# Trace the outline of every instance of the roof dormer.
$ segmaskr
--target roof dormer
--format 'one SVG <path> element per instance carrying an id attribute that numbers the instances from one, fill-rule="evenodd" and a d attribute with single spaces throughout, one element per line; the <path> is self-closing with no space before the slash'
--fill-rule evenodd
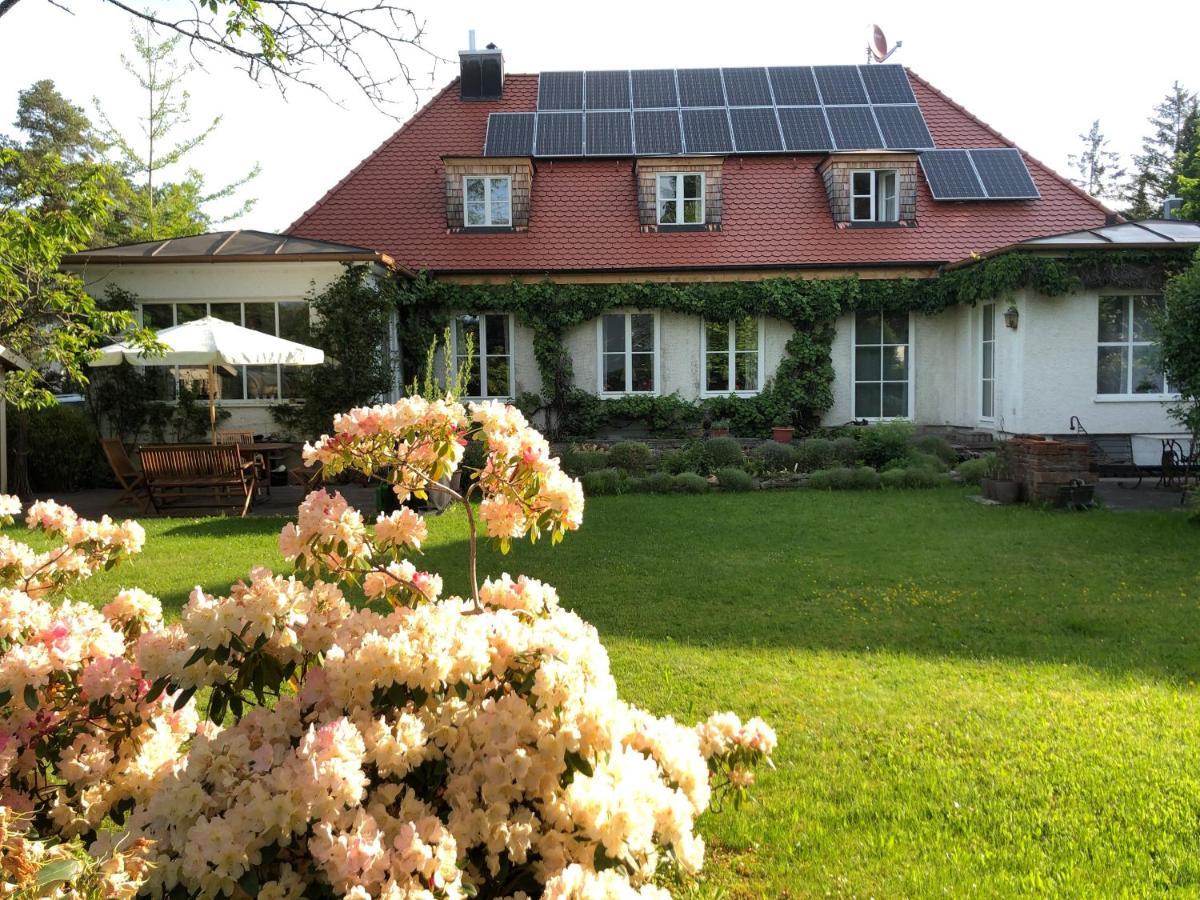
<path id="1" fill-rule="evenodd" d="M 905 152 L 865 151 L 861 152 L 842 152 L 829 154 L 818 167 L 826 188 L 833 220 L 838 226 L 867 227 L 910 225 L 916 221 L 916 195 L 918 154 Z"/>

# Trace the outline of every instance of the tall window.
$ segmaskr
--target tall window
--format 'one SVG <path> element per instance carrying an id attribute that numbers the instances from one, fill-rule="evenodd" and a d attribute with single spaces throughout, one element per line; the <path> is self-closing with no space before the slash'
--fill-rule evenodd
<path id="1" fill-rule="evenodd" d="M 464 225 L 470 227 L 508 227 L 512 224 L 511 205 L 511 176 L 464 176 Z"/>
<path id="2" fill-rule="evenodd" d="M 1102 296 L 1099 301 L 1097 373 L 1097 393 L 1103 395 L 1167 394 L 1168 390 L 1160 364 L 1156 343 L 1158 336 L 1155 318 L 1163 311 L 1163 297 L 1154 295 Z"/>
<path id="3" fill-rule="evenodd" d="M 657 179 L 657 222 L 663 225 L 684 225 L 701 224 L 705 223 L 704 177 L 702 173 L 679 173 L 675 174 L 658 174 Z"/>
<path id="4" fill-rule="evenodd" d="M 600 391 L 607 394 L 634 393 L 653 393 L 656 389 L 657 317 L 650 313 L 605 314 L 600 321 Z"/>
<path id="5" fill-rule="evenodd" d="M 721 394 L 738 393 L 753 393 L 760 390 L 760 322 L 757 318 L 748 317 L 737 320 L 716 322 L 705 320 L 704 325 L 704 364 L 705 392 Z"/>
<path id="6" fill-rule="evenodd" d="M 907 313 L 857 312 L 855 320 L 854 368 L 855 372 L 854 399 L 854 416 L 859 419 L 901 418 L 909 416 L 910 348 L 909 318 Z"/>
<path id="7" fill-rule="evenodd" d="M 142 324 L 161 329 L 195 320 L 208 315 L 267 334 L 299 342 L 308 341 L 309 312 L 307 303 L 303 301 L 161 303 L 150 301 L 141 304 Z M 295 396 L 290 381 L 296 367 L 274 365 L 218 368 L 217 396 L 221 399 L 273 401 Z M 158 399 L 175 400 L 180 382 L 206 399 L 208 395 L 208 367 L 147 367 L 148 377 L 159 379 Z"/>
<path id="8" fill-rule="evenodd" d="M 457 367 L 470 363 L 467 396 L 505 398 L 513 396 L 511 320 L 507 314 L 463 315 L 455 321 L 454 348 Z"/>
<path id="9" fill-rule="evenodd" d="M 852 222 L 898 222 L 898 211 L 897 172 L 893 170 L 856 170 L 851 172 L 851 203 L 850 216 Z"/>
<path id="10" fill-rule="evenodd" d="M 981 403 L 980 414 L 983 419 L 990 419 L 994 417 L 995 391 L 995 325 L 996 303 L 988 303 L 981 306 Z"/>

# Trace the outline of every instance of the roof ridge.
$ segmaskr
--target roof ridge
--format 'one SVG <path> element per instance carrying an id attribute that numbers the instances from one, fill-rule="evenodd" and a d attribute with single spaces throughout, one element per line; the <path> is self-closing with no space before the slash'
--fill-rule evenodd
<path id="1" fill-rule="evenodd" d="M 1044 172 L 1087 200 L 1107 215 L 1116 215 L 1123 220 L 1121 216 L 1050 166 L 1031 154 L 1022 147 L 943 92 L 908 66 L 904 66 L 906 73 L 982 128 L 999 140 L 1018 150 L 1025 158 Z"/>
<path id="2" fill-rule="evenodd" d="M 281 232 L 290 236 L 293 230 L 301 226 L 306 219 L 322 207 L 331 197 L 339 189 L 351 179 L 364 167 L 387 148 L 420 119 L 453 87 L 459 83 L 461 77 L 455 77 L 423 105 L 407 120 L 329 189 L 311 206 Z"/>

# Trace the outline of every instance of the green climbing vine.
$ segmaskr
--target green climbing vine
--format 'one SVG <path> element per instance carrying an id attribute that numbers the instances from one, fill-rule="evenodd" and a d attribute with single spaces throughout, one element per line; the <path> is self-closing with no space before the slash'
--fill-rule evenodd
<path id="1" fill-rule="evenodd" d="M 954 305 L 1006 298 L 1025 288 L 1049 297 L 1100 284 L 1161 285 L 1169 274 L 1187 265 L 1189 253 L 1118 251 L 1102 254 L 1074 253 L 1058 257 L 1011 253 L 976 261 L 927 279 L 773 278 L 751 282 L 560 284 L 550 282 L 467 285 L 438 281 L 423 274 L 400 285 L 398 295 L 405 371 L 419 371 L 431 339 L 445 328 L 455 313 L 507 312 L 533 332 L 533 349 L 540 376 L 540 393 L 517 398 L 523 409 L 545 411 L 548 431 L 558 435 L 586 435 L 614 420 L 637 419 L 656 433 L 679 433 L 704 418 L 729 418 L 734 434 L 761 436 L 776 422 L 789 421 L 803 430 L 814 426 L 831 403 L 834 372 L 830 353 L 839 314 L 866 308 L 934 314 Z M 577 387 L 565 337 L 569 330 L 614 308 L 659 309 L 724 321 L 749 316 L 782 319 L 794 328 L 777 371 L 756 397 L 715 398 L 693 403 L 675 395 L 602 399 Z"/>

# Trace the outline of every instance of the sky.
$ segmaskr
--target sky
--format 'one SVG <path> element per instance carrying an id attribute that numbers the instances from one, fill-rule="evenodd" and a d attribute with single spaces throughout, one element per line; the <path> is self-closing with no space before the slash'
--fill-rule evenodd
<path id="1" fill-rule="evenodd" d="M 411 8 L 425 26 L 424 46 L 445 61 L 435 64 L 415 51 L 411 57 L 422 101 L 457 75 L 457 51 L 466 47 L 468 30 L 475 28 L 478 46 L 494 41 L 504 52 L 507 71 L 855 63 L 863 61 L 871 24 L 878 24 L 892 43 L 904 42 L 891 61 L 908 66 L 1034 156 L 1063 173 L 1094 118 L 1125 159 L 1138 150 L 1153 108 L 1176 80 L 1200 90 L 1200 59 L 1195 48 L 1200 2 L 1147 3 L 1011 2 L 810 2 L 607 0 L 601 3 L 537 2 L 418 2 Z M 256 85 L 228 59 L 207 53 L 188 81 L 194 125 L 198 127 L 220 114 L 223 123 L 190 161 L 205 173 L 210 187 L 233 181 L 258 162 L 263 170 L 247 191 L 258 199 L 253 211 L 221 226 L 278 231 L 286 227 L 392 133 L 418 107 L 410 92 L 397 88 L 398 120 L 373 109 L 337 71 L 315 73 L 340 105 L 314 91 L 293 86 L 283 98 L 272 84 Z M 130 50 L 128 15 L 100 0 L 61 0 L 73 15 L 44 0 L 22 0 L 0 20 L 0 132 L 10 131 L 18 91 L 41 78 L 53 79 L 63 94 L 92 113 L 96 96 L 118 125 L 135 134 L 144 99 L 120 63 L 120 54 Z M 347 0 L 326 0 L 332 7 L 349 7 Z M 144 0 L 152 5 L 170 5 L 178 0 Z"/>

